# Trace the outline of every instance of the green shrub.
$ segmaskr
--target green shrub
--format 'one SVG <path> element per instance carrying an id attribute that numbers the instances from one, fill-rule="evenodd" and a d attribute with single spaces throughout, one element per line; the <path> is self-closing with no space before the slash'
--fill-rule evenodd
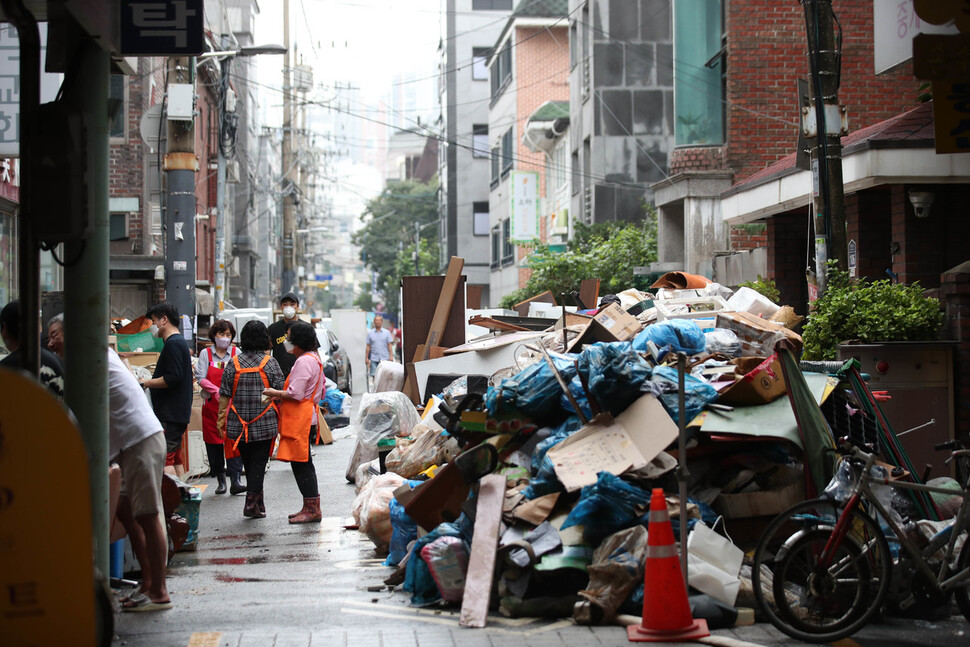
<path id="1" fill-rule="evenodd" d="M 886 280 L 850 282 L 847 272 L 837 270 L 831 260 L 827 272 L 828 284 L 823 295 L 815 304 L 815 310 L 810 315 L 804 331 L 804 360 L 837 360 L 838 345 L 849 340 L 857 340 L 863 343 L 874 343 L 896 341 L 932 341 L 938 339 L 943 318 L 938 299 L 923 296 L 923 290 L 917 283 L 912 285 L 893 284 Z"/>
<path id="2" fill-rule="evenodd" d="M 773 279 L 765 279 L 759 274 L 756 281 L 747 281 L 739 283 L 739 287 L 747 287 L 756 291 L 770 300 L 774 303 L 778 303 L 780 299 L 780 293 Z"/>

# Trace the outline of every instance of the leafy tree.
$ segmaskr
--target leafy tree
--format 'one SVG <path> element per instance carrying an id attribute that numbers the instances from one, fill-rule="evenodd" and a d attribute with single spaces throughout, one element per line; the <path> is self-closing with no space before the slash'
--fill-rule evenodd
<path id="1" fill-rule="evenodd" d="M 564 252 L 550 252 L 548 245 L 534 245 L 525 263 L 532 269 L 532 274 L 525 287 L 506 296 L 500 302 L 500 307 L 509 308 L 516 303 L 547 290 L 557 296 L 578 289 L 582 279 L 597 278 L 601 279 L 600 294 L 619 292 L 634 285 L 634 268 L 647 265 L 657 259 L 656 214 L 651 206 L 645 204 L 646 218 L 642 223 L 603 223 L 590 226 L 574 222 L 574 236 Z"/>
<path id="2" fill-rule="evenodd" d="M 804 358 L 810 360 L 837 360 L 838 345 L 848 340 L 858 340 L 864 343 L 874 343 L 894 341 L 937 341 L 944 317 L 937 299 L 926 297 L 918 283 L 912 285 L 894 284 L 887 280 L 871 281 L 864 279 L 852 284 L 847 272 L 838 270 L 834 260 L 830 260 L 827 270 L 827 285 L 824 293 L 817 301 L 803 333 Z"/>
<path id="3" fill-rule="evenodd" d="M 354 300 L 354 305 L 364 311 L 372 311 L 375 304 L 372 297 L 372 290 L 370 281 L 365 283 L 361 284 L 361 290 Z"/>
<path id="4" fill-rule="evenodd" d="M 400 276 L 413 274 L 413 262 L 411 254 L 414 246 L 415 224 L 424 225 L 438 221 L 437 179 L 427 184 L 412 180 L 390 182 L 381 194 L 368 202 L 360 220 L 366 225 L 354 234 L 352 240 L 361 250 L 361 258 L 367 267 L 377 271 L 376 289 L 383 294 L 385 310 L 392 313 L 398 310 Z M 421 228 L 420 235 L 422 242 L 422 273 L 437 273 L 439 269 L 437 255 L 437 229 L 429 226 Z M 404 254 L 410 262 L 410 269 L 400 274 L 399 258 Z M 434 264 L 425 266 L 424 257 L 430 253 L 435 254 Z"/>

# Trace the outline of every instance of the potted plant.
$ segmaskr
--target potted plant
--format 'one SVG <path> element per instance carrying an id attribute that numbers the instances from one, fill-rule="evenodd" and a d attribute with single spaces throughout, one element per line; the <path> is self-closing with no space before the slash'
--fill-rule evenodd
<path id="1" fill-rule="evenodd" d="M 848 342 L 867 344 L 894 342 L 926 342 L 939 340 L 941 327 L 944 317 L 937 299 L 923 295 L 923 289 L 916 283 L 911 285 L 895 284 L 887 280 L 872 281 L 865 279 L 854 282 L 850 281 L 848 272 L 839 271 L 831 260 L 827 269 L 828 282 L 824 294 L 816 301 L 803 335 L 804 347 L 803 360 L 836 360 L 839 356 L 839 345 Z"/>

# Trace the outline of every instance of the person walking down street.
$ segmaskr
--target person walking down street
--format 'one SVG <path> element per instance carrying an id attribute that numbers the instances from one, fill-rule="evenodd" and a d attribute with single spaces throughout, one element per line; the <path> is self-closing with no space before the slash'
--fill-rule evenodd
<path id="1" fill-rule="evenodd" d="M 227 364 L 222 376 L 219 394 L 218 434 L 226 438 L 227 452 L 240 454 L 246 473 L 246 499 L 242 515 L 252 518 L 266 517 L 263 489 L 266 468 L 278 430 L 279 419 L 276 406 L 262 398 L 263 390 L 270 387 L 282 387 L 285 379 L 278 363 L 269 353 L 271 342 L 265 325 L 256 319 L 245 324 L 240 334 L 239 351 Z"/>
<path id="2" fill-rule="evenodd" d="M 229 320 L 217 320 L 210 326 L 208 335 L 213 345 L 202 350 L 196 363 L 195 377 L 200 386 L 203 400 L 202 413 L 202 426 L 203 436 L 209 461 L 210 473 L 217 481 L 216 494 L 223 494 L 227 491 L 226 480 L 227 471 L 230 478 L 230 494 L 234 495 L 247 491 L 241 482 L 242 462 L 240 455 L 226 459 L 225 435 L 220 436 L 217 427 L 217 422 L 219 407 L 219 394 L 223 373 L 227 365 L 237 353 L 237 349 L 231 345 L 237 331 Z"/>
<path id="3" fill-rule="evenodd" d="M 151 379 L 140 382 L 142 386 L 150 389 L 154 412 L 163 425 L 167 444 L 166 471 L 181 477 L 184 472 L 181 453 L 182 440 L 191 416 L 193 393 L 193 377 L 191 357 L 186 340 L 179 332 L 179 314 L 175 306 L 167 302 L 161 302 L 151 307 L 145 316 L 152 321 L 150 331 L 153 337 L 160 337 L 165 341 Z"/>
<path id="4" fill-rule="evenodd" d="M 285 344 L 290 326 L 299 321 L 297 317 L 299 306 L 299 300 L 296 294 L 288 292 L 281 296 L 280 303 L 283 319 L 271 323 L 268 329 L 272 344 L 273 355 L 279 364 L 284 376 L 288 376 L 294 364 L 296 358 L 285 350 Z"/>
<path id="5" fill-rule="evenodd" d="M 168 545 L 161 517 L 162 509 L 161 488 L 166 452 L 166 439 L 162 424 L 157 418 L 134 377 L 116 352 L 109 348 L 107 357 L 109 400 L 109 459 L 120 466 L 122 477 L 122 489 L 117 508 L 117 515 L 129 535 L 133 552 L 142 568 L 142 585 L 136 592 L 120 602 L 124 611 L 152 611 L 170 609 L 172 605 L 167 588 L 166 573 Z"/>
<path id="6" fill-rule="evenodd" d="M 296 322 L 289 328 L 286 348 L 295 356 L 295 362 L 282 390 L 271 388 L 264 389 L 263 394 L 280 401 L 280 444 L 277 454 L 277 460 L 289 461 L 297 484 L 304 500 L 303 508 L 299 512 L 289 515 L 289 522 L 293 524 L 319 522 L 322 518 L 317 478 L 310 451 L 310 441 L 316 434 L 318 422 L 318 404 L 325 394 L 325 383 L 322 363 L 317 352 L 319 342 L 312 326 L 304 322 Z"/>
<path id="7" fill-rule="evenodd" d="M 368 392 L 372 391 L 373 384 L 380 361 L 389 360 L 394 356 L 392 348 L 393 338 L 390 331 L 383 327 L 383 318 L 380 314 L 374 317 L 373 328 L 367 331 L 365 355 L 369 362 L 368 383 Z"/>

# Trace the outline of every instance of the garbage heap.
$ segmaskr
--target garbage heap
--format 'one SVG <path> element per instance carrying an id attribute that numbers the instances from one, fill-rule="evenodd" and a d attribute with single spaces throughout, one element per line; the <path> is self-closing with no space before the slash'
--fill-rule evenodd
<path id="1" fill-rule="evenodd" d="M 651 488 L 663 488 L 676 535 L 683 510 L 688 517 L 689 585 L 709 607 L 694 609 L 715 628 L 735 623 L 740 606 L 753 606 L 745 591 L 741 548 L 750 548 L 766 520 L 806 496 L 805 457 L 775 345 L 785 339 L 797 358 L 802 339 L 791 329 L 801 318 L 746 287 L 734 293 L 718 284 L 691 290 L 626 291 L 601 309 L 559 320 L 545 331 L 506 333 L 474 341 L 446 352 L 468 371 L 430 399 L 420 412 L 403 392 L 389 391 L 364 395 L 357 422 L 358 445 L 346 475 L 357 486 L 354 520 L 394 569 L 384 583 L 402 587 L 414 605 L 461 604 L 461 624 L 483 627 L 489 607 L 511 617 L 572 617 L 583 623 L 611 622 L 620 614 L 640 615 L 644 591 L 644 569 Z M 688 501 L 678 500 L 678 457 L 685 463 Z M 508 363 L 482 380 L 475 372 L 499 355 Z M 677 455 L 681 416 L 689 450 L 684 458 Z M 821 395 L 827 378 L 813 378 L 809 389 Z M 681 392 L 678 365 L 685 367 Z M 468 387 L 486 381 L 487 389 Z"/>

